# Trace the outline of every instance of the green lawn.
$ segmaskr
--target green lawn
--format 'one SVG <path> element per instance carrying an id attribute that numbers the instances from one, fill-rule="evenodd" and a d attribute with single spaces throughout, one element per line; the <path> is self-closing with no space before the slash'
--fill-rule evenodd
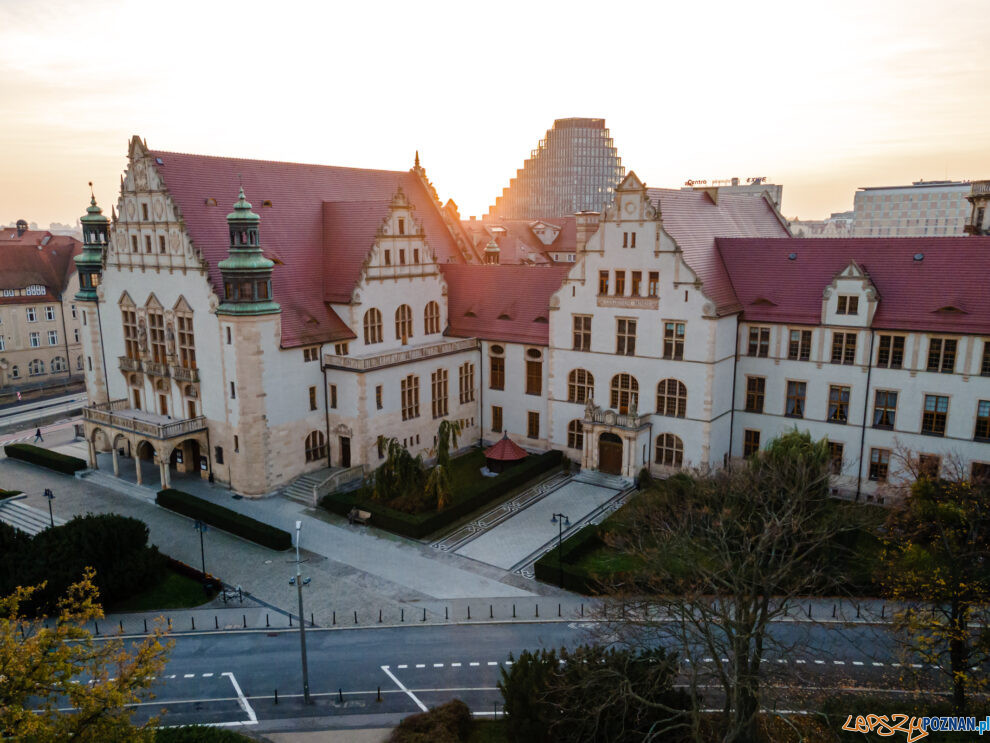
<path id="1" fill-rule="evenodd" d="M 487 464 L 483 449 L 473 448 L 464 454 L 451 459 L 449 470 L 452 494 L 452 501 L 456 503 L 464 497 L 473 493 L 473 486 L 486 478 L 480 473 L 480 469 Z"/>
<path id="2" fill-rule="evenodd" d="M 476 720 L 471 734 L 468 739 L 468 743 L 509 743 L 507 723 L 503 720 Z"/>
<path id="3" fill-rule="evenodd" d="M 188 577 L 167 569 L 164 578 L 156 585 L 149 588 L 144 591 L 105 609 L 108 613 L 119 612 L 132 612 L 190 608 L 198 606 L 212 599 L 215 594 L 212 590 L 208 596 L 205 592 L 202 584 Z"/>

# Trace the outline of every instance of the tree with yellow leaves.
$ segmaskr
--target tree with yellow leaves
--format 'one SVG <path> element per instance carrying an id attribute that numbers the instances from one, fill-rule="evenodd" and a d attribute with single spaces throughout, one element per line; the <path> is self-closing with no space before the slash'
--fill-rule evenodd
<path id="1" fill-rule="evenodd" d="M 902 504 L 891 512 L 887 521 L 883 555 L 884 585 L 887 595 L 904 607 L 895 616 L 895 624 L 905 648 L 947 675 L 951 684 L 953 705 L 960 714 L 965 711 L 969 696 L 986 688 L 990 673 L 990 628 L 987 604 L 990 599 L 990 488 L 985 484 L 932 478 L 922 474 L 911 486 Z"/>
<path id="2" fill-rule="evenodd" d="M 26 618 L 22 609 L 40 587 L 19 587 L 13 594 L 0 598 L 0 738 L 43 743 L 58 741 L 102 742 L 107 741 L 154 741 L 156 718 L 138 726 L 131 721 L 132 704 L 151 697 L 150 686 L 165 666 L 172 643 L 165 641 L 160 627 L 142 641 L 127 647 L 121 638 L 95 639 L 85 625 L 104 616 L 92 569 L 86 569 L 80 581 L 70 586 L 58 605 L 57 618 Z"/>

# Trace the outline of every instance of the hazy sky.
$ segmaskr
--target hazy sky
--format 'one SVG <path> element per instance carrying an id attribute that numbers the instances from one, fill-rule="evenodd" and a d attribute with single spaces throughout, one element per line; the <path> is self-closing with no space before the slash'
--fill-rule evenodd
<path id="1" fill-rule="evenodd" d="M 816 218 L 851 207 L 855 187 L 945 178 L 990 178 L 990 105 L 986 91 L 990 67 L 990 2 L 983 0 L 864 0 L 729 2 L 437 2 L 197 2 L 0 0 L 0 225 L 14 220 L 74 222 L 87 205 L 89 179 L 106 209 L 116 198 L 130 134 L 140 134 L 155 149 L 389 169 L 409 169 L 416 148 L 442 199 L 454 197 L 463 215 L 483 213 L 557 117 L 605 117 L 624 165 L 653 186 L 678 186 L 686 179 L 764 176 L 784 185 L 783 210 L 788 217 Z"/>

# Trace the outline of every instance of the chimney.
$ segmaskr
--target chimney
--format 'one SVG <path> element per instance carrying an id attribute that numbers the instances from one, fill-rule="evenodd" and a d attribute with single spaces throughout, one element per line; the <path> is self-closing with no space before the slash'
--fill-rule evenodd
<path id="1" fill-rule="evenodd" d="M 575 213 L 576 231 L 576 242 L 575 249 L 577 253 L 583 252 L 589 239 L 597 230 L 599 225 L 600 215 L 598 212 L 586 211 Z"/>
<path id="2" fill-rule="evenodd" d="M 19 219 L 16 223 L 16 228 L 18 237 L 20 237 L 27 231 L 28 227 L 28 223 L 23 219 Z"/>

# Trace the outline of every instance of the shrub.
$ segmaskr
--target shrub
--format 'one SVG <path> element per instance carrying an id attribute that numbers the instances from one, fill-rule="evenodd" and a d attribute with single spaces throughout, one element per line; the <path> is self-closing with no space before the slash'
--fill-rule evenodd
<path id="1" fill-rule="evenodd" d="M 593 550 L 603 546 L 599 525 L 589 524 L 563 542 L 560 550 L 555 548 L 541 557 L 534 565 L 535 576 L 538 580 L 555 585 L 559 585 L 561 578 L 560 562 L 563 562 L 563 588 L 585 594 L 596 593 L 597 581 L 595 577 L 574 564 L 582 556 Z"/>
<path id="2" fill-rule="evenodd" d="M 412 715 L 403 719 L 393 731 L 388 740 L 391 743 L 463 743 L 467 741 L 473 726 L 472 714 L 466 704 L 460 700 L 455 699 L 426 712 Z"/>
<path id="3" fill-rule="evenodd" d="M 524 462 L 494 478 L 488 478 L 460 491 L 458 500 L 443 510 L 412 514 L 403 512 L 369 498 L 366 489 L 348 492 L 336 492 L 323 497 L 320 504 L 326 510 L 344 516 L 354 507 L 370 512 L 372 516 L 371 523 L 376 526 L 401 535 L 417 539 L 440 530 L 535 477 L 561 464 L 562 452 L 556 450 L 528 458 Z"/>
<path id="4" fill-rule="evenodd" d="M 0 500 L 14 496 L 19 494 L 23 491 L 15 490 L 8 490 L 0 489 Z"/>
<path id="5" fill-rule="evenodd" d="M 87 468 L 87 464 L 84 460 L 28 444 L 9 444 L 4 447 L 6 455 L 11 458 L 42 466 L 66 474 L 70 474 Z"/>
<path id="6" fill-rule="evenodd" d="M 292 547 L 292 539 L 289 532 L 259 521 L 221 506 L 176 489 L 169 488 L 158 492 L 156 502 L 163 507 L 189 517 L 198 519 L 208 524 L 272 549 L 283 551 Z"/>

